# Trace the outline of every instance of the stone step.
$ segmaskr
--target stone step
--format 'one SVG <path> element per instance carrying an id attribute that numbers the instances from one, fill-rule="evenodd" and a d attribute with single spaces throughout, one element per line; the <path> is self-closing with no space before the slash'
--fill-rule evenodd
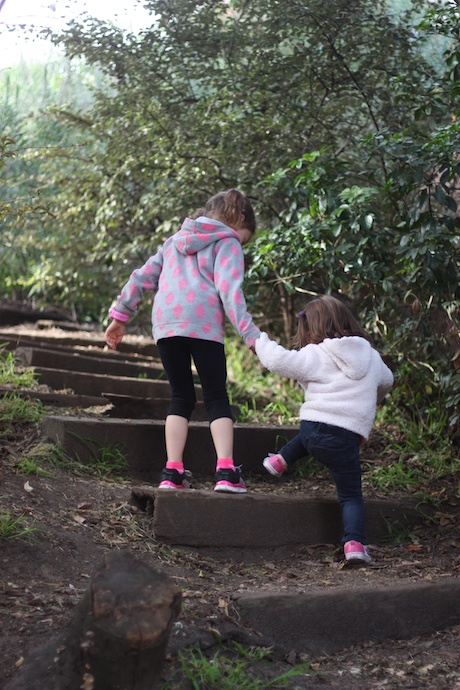
<path id="1" fill-rule="evenodd" d="M 170 386 L 168 381 L 112 376 L 82 372 L 75 372 L 61 369 L 34 367 L 38 382 L 48 386 L 55 390 L 72 389 L 76 394 L 102 396 L 107 393 L 136 397 L 155 398 L 167 398 L 170 394 Z M 196 387 L 197 399 L 202 399 L 202 392 L 200 387 Z"/>
<path id="2" fill-rule="evenodd" d="M 0 386 L 0 397 L 13 394 L 24 399 L 29 399 L 38 400 L 46 405 L 51 405 L 60 407 L 77 408 L 87 408 L 97 406 L 106 406 L 110 404 L 109 399 L 98 396 L 92 396 L 76 395 L 51 392 L 36 391 L 25 389 L 12 389 L 4 386 Z"/>
<path id="3" fill-rule="evenodd" d="M 168 412 L 170 404 L 170 398 L 141 398 L 137 397 L 112 394 L 105 392 L 104 396 L 114 407 L 105 414 L 109 417 L 113 417 L 118 419 L 125 418 L 133 419 L 164 420 Z M 209 418 L 203 402 L 198 399 L 192 417 L 193 421 L 208 421 Z M 231 405 L 232 414 L 236 418 L 239 413 L 239 408 L 235 405 Z"/>
<path id="4" fill-rule="evenodd" d="M 34 309 L 28 306 L 19 304 L 6 304 L 2 303 L 0 306 L 0 325 L 15 325 L 22 324 L 26 322 L 31 323 L 35 323 L 40 320 L 47 319 L 51 324 L 58 320 L 71 319 L 70 315 L 60 309 L 51 308 L 44 310 Z"/>
<path id="5" fill-rule="evenodd" d="M 211 491 L 193 490 L 166 491 L 147 486 L 132 486 L 131 502 L 140 509 L 153 514 L 153 531 L 156 539 L 174 545 L 198 547 L 237 548 L 246 552 L 245 560 L 254 556 L 253 550 L 270 550 L 298 545 L 310 545 L 324 543 L 339 544 L 342 536 L 341 510 L 336 498 L 312 498 L 305 494 L 283 494 L 250 492 L 243 494 L 225 494 Z M 411 504 L 395 500 L 368 499 L 366 503 L 366 530 L 373 544 L 388 537 L 388 524 L 413 527 L 420 522 L 420 516 Z"/>
<path id="6" fill-rule="evenodd" d="M 457 577 L 427 584 L 411 583 L 399 584 L 392 582 L 391 587 L 376 587 L 361 583 L 353 590 L 320 588 L 299 594 L 264 592 L 234 594 L 234 602 L 240 624 L 257 630 L 267 641 L 289 650 L 317 655 L 329 655 L 351 646 L 372 642 L 379 643 L 389 639 L 409 639 L 430 634 L 460 624 L 460 581 Z M 426 687 L 419 678 L 420 685 L 416 683 L 410 687 Z"/>
<path id="7" fill-rule="evenodd" d="M 165 373 L 161 363 L 156 362 L 149 364 L 142 362 L 129 361 L 109 358 L 100 354 L 99 357 L 89 356 L 73 349 L 60 350 L 20 346 L 15 351 L 15 356 L 22 365 L 28 367 L 36 367 L 48 369 L 58 369 L 76 372 L 80 372 L 119 376 L 134 378 L 161 379 L 166 380 Z"/>
<path id="8" fill-rule="evenodd" d="M 0 328 L 0 344 L 14 338 L 17 346 L 24 344 L 47 343 L 48 347 L 57 345 L 95 347 L 102 349 L 107 347 L 102 332 L 86 332 L 82 331 L 70 332 L 57 328 L 42 330 L 31 327 L 17 326 Z M 158 348 L 152 340 L 143 336 L 126 335 L 117 348 L 118 352 L 125 353 L 137 354 L 159 358 Z"/>
<path id="9" fill-rule="evenodd" d="M 44 418 L 42 425 L 42 432 L 45 437 L 60 444 L 66 454 L 72 457 L 78 457 L 81 462 L 90 463 L 94 462 L 97 449 L 117 445 L 125 455 L 129 465 L 130 475 L 133 479 L 148 482 L 157 483 L 165 462 L 164 422 L 156 420 L 149 421 L 145 420 L 93 419 L 69 416 L 62 417 L 50 415 Z M 234 435 L 234 449 L 235 463 L 243 465 L 244 472 L 259 474 L 264 471 L 260 462 L 268 451 L 276 451 L 288 440 L 298 433 L 298 427 L 271 427 L 258 425 L 236 424 Z M 185 452 L 186 467 L 197 477 L 214 478 L 216 456 L 207 422 L 191 422 Z"/>

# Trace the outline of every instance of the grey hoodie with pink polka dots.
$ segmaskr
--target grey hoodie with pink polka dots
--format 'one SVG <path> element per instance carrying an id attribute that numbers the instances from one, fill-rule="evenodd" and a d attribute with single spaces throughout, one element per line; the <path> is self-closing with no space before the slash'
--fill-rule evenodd
<path id="1" fill-rule="evenodd" d="M 247 310 L 246 303 L 241 286 L 244 278 L 244 256 L 237 232 L 221 222 L 202 216 L 195 220 L 187 218 L 178 232 L 166 240 L 163 246 L 140 268 L 134 271 L 110 311 L 110 317 L 126 323 L 134 316 L 145 291 L 155 291 L 152 313 L 152 331 L 155 342 L 164 337 L 182 336 L 224 342 L 225 314 L 249 348 L 261 334 Z"/>

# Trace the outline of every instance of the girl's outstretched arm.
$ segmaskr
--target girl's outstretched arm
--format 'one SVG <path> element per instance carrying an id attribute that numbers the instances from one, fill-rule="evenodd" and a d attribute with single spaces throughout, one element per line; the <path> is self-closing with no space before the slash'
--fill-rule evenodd
<path id="1" fill-rule="evenodd" d="M 299 351 L 295 350 L 288 350 L 269 338 L 269 336 L 263 331 L 260 336 L 256 341 L 255 346 L 257 355 L 264 366 L 271 371 L 280 375 L 302 382 L 307 382 L 312 378 L 312 374 L 315 370 L 315 358 L 309 346 Z"/>

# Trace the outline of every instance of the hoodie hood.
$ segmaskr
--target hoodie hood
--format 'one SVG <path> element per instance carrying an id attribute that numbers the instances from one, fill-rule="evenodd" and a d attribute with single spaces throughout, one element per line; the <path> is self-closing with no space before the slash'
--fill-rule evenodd
<path id="1" fill-rule="evenodd" d="M 339 369 L 349 378 L 355 380 L 362 379 L 368 372 L 371 364 L 372 354 L 372 348 L 369 342 L 363 338 L 358 336 L 348 336 L 346 337 L 326 339 L 318 346 L 329 355 Z"/>
<path id="2" fill-rule="evenodd" d="M 219 221 L 202 216 L 197 219 L 186 218 L 182 226 L 181 230 L 172 237 L 172 241 L 178 252 L 184 255 L 189 255 L 194 254 L 207 247 L 223 239 L 230 238 L 239 239 L 238 233 L 234 230 Z"/>

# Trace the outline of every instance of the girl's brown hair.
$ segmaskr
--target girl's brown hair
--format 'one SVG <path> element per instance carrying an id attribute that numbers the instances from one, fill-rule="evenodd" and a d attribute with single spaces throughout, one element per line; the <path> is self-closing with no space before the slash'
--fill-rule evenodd
<path id="1" fill-rule="evenodd" d="M 306 304 L 303 311 L 299 312 L 298 330 L 292 341 L 292 346 L 299 349 L 310 343 L 319 344 L 326 338 L 340 338 L 346 336 L 359 336 L 369 340 L 369 336 L 360 325 L 346 305 L 334 297 L 324 295 L 312 300 Z"/>
<path id="2" fill-rule="evenodd" d="M 237 229 L 244 227 L 254 233 L 256 229 L 256 224 L 255 215 L 251 204 L 248 198 L 239 190 L 233 188 L 225 192 L 219 192 L 207 201 L 203 210 L 203 215 L 223 221 L 231 227 Z M 245 217 L 241 221 L 241 215 Z"/>

